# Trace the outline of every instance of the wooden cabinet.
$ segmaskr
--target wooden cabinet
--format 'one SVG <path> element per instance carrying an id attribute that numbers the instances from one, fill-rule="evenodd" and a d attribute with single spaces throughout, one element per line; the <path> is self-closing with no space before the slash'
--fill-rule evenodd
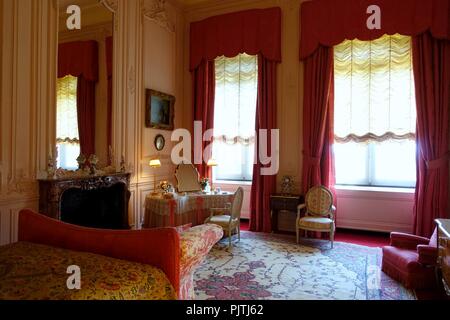
<path id="1" fill-rule="evenodd" d="M 297 206 L 303 202 L 303 196 L 294 194 L 289 195 L 281 194 L 274 194 L 270 196 L 270 206 L 272 218 L 272 232 L 278 232 L 278 213 L 283 210 L 296 214 L 297 212 Z"/>
<path id="2" fill-rule="evenodd" d="M 437 219 L 436 221 L 438 228 L 438 251 L 439 249 L 438 256 L 438 266 L 440 269 L 442 277 L 442 282 L 446 292 L 450 297 L 450 219 Z"/>

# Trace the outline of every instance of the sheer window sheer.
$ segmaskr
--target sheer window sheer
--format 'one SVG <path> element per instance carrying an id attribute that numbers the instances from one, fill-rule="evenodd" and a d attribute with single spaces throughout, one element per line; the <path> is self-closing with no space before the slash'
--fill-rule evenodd
<path id="1" fill-rule="evenodd" d="M 220 57 L 215 60 L 215 71 L 216 77 L 214 123 L 214 133 L 213 156 L 220 165 L 214 169 L 214 179 L 221 180 L 252 181 L 254 155 L 256 105 L 257 91 L 258 69 L 257 56 L 241 54 L 232 58 Z"/>
<path id="2" fill-rule="evenodd" d="M 62 168 L 69 169 L 75 169 L 78 167 L 76 160 L 80 153 L 80 149 L 77 114 L 77 78 L 69 75 L 58 79 L 57 84 L 57 140 L 58 154 L 57 165 Z"/>
<path id="3" fill-rule="evenodd" d="M 334 47 L 335 122 L 335 142 L 334 149 L 336 161 L 336 184 L 346 184 L 403 187 L 413 187 L 416 180 L 415 143 L 416 112 L 412 58 L 411 37 L 396 34 L 392 36 L 386 35 L 373 41 L 347 40 Z"/>

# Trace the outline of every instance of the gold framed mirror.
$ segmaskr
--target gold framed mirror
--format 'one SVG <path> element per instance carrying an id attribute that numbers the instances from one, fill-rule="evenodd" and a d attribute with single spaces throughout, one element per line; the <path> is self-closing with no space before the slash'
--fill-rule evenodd
<path id="1" fill-rule="evenodd" d="M 176 169 L 175 173 L 175 177 L 177 182 L 177 191 L 181 193 L 186 192 L 196 192 L 201 191 L 201 186 L 199 182 L 199 174 L 196 168 L 191 164 L 179 164 Z"/>

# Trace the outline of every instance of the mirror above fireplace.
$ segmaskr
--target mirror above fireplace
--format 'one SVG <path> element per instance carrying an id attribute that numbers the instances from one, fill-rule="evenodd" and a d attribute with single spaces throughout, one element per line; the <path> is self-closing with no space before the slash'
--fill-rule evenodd
<path id="1" fill-rule="evenodd" d="M 77 157 L 82 153 L 87 160 L 94 153 L 98 161 L 98 166 L 103 167 L 111 163 L 112 127 L 112 106 L 113 88 L 112 84 L 113 60 L 113 36 L 114 12 L 100 0 L 58 0 L 59 12 L 57 98 L 56 135 L 57 157 L 57 167 L 70 170 L 78 169 Z M 69 30 L 67 23 L 73 13 L 67 13 L 67 8 L 74 5 L 80 7 L 81 29 Z"/>

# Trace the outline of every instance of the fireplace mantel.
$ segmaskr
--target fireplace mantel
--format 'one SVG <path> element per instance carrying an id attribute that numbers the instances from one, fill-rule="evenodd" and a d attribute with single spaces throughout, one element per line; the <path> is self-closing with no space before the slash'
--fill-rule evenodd
<path id="1" fill-rule="evenodd" d="M 39 211 L 43 214 L 56 219 L 65 221 L 63 209 L 62 205 L 63 197 L 66 191 L 93 191 L 106 190 L 118 184 L 124 185 L 123 201 L 121 211 L 122 217 L 121 226 L 116 227 L 120 229 L 125 229 L 129 228 L 128 221 L 128 206 L 130 177 L 130 173 L 113 173 L 115 174 L 97 175 L 78 177 L 69 177 L 42 179 L 38 179 L 39 185 Z M 83 207 L 83 203 L 77 203 L 75 204 Z M 97 224 L 91 227 L 99 227 Z"/>

